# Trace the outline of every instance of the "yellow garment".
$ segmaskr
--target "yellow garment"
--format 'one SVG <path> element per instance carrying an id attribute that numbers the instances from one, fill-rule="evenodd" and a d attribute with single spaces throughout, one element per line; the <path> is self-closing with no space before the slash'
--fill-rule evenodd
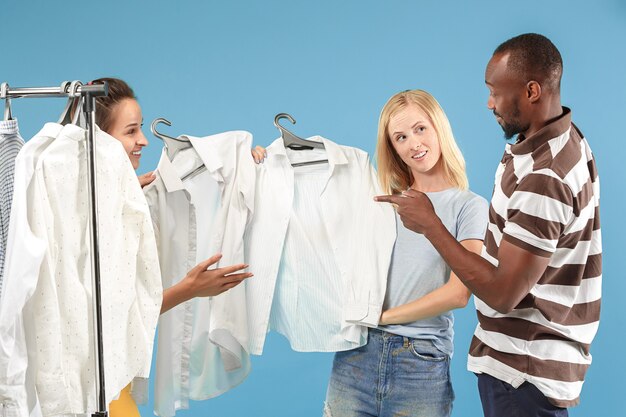
<path id="1" fill-rule="evenodd" d="M 139 411 L 130 393 L 131 384 L 128 384 L 121 392 L 118 399 L 111 402 L 109 408 L 109 417 L 140 417 Z"/>

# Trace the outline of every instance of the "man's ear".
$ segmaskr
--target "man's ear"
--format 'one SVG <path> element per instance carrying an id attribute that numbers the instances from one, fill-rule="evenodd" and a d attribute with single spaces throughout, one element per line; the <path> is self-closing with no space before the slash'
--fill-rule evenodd
<path id="1" fill-rule="evenodd" d="M 526 92 L 528 100 L 532 103 L 538 101 L 541 96 L 542 92 L 542 89 L 540 84 L 536 81 L 530 80 L 526 85 Z"/>

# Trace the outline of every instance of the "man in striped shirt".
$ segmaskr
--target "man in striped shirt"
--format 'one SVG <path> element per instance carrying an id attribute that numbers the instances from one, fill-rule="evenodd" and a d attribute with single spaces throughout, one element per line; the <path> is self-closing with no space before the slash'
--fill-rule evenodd
<path id="1" fill-rule="evenodd" d="M 396 203 L 404 225 L 428 238 L 459 277 L 475 295 L 479 322 L 470 347 L 468 369 L 476 373 L 485 416 L 568 416 L 567 408 L 578 404 L 585 373 L 591 361 L 589 350 L 599 323 L 601 292 L 601 241 L 599 211 L 599 182 L 593 155 L 584 136 L 571 121 L 571 111 L 560 104 L 561 56 L 556 47 L 541 34 L 524 34 L 506 41 L 497 48 L 487 66 L 485 80 L 489 91 L 488 108 L 492 110 L 507 139 L 517 135 L 516 144 L 508 144 L 497 170 L 490 210 L 490 220 L 481 258 L 467 251 L 446 231 L 425 195 L 411 190 L 400 196 L 380 196 L 376 200 Z"/>

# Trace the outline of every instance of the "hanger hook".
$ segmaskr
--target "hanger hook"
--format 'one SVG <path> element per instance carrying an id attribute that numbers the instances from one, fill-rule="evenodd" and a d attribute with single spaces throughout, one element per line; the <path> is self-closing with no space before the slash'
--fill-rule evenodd
<path id="1" fill-rule="evenodd" d="M 11 101 L 10 97 L 7 97 L 9 87 L 8 83 L 4 82 L 0 85 L 0 98 L 5 99 L 4 120 L 11 120 L 13 119 L 11 107 Z"/>
<path id="2" fill-rule="evenodd" d="M 78 88 L 79 87 L 83 85 L 81 81 L 79 80 L 75 80 L 70 82 L 68 81 L 63 81 L 60 86 L 60 91 L 64 93 L 66 93 L 69 98 L 75 98 L 79 96 L 78 91 L 77 92 Z"/>
<path id="3" fill-rule="evenodd" d="M 0 98 L 3 99 L 7 98 L 7 95 L 9 90 L 9 86 L 7 82 L 2 82 L 0 85 Z"/>
<path id="4" fill-rule="evenodd" d="M 70 83 L 69 94 L 70 97 L 74 97 L 75 98 L 79 96 L 78 91 L 78 89 L 81 85 L 82 87 L 82 82 L 79 80 L 75 80 Z"/>
<path id="5" fill-rule="evenodd" d="M 164 118 L 158 118 L 154 120 L 153 121 L 150 128 L 153 135 L 163 141 L 168 140 L 173 140 L 179 142 L 186 142 L 186 141 L 166 135 L 161 133 L 156 130 L 157 124 L 162 123 L 168 126 L 171 126 L 171 122 Z"/>
<path id="6" fill-rule="evenodd" d="M 279 124 L 279 120 L 286 118 L 287 119 L 293 124 L 297 124 L 294 118 L 290 115 L 286 113 L 280 113 L 275 116 L 274 123 L 274 125 L 279 129 L 285 129 Z"/>
<path id="7" fill-rule="evenodd" d="M 287 129 L 281 125 L 279 124 L 279 120 L 284 119 L 288 119 L 292 124 L 296 124 L 296 120 L 290 115 L 287 113 L 280 113 L 275 116 L 274 121 L 274 125 L 278 128 L 281 133 L 281 137 L 285 138 L 285 134 L 291 137 L 296 137 L 296 135 L 295 135 Z"/>

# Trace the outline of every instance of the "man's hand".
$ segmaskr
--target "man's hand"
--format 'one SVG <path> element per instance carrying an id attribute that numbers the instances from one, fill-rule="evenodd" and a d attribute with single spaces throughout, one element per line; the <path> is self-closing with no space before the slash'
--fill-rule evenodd
<path id="1" fill-rule="evenodd" d="M 440 221 L 434 210 L 432 203 L 424 193 L 411 189 L 397 195 L 386 195 L 373 197 L 376 202 L 387 202 L 397 205 L 397 212 L 401 219 L 405 227 L 417 233 L 426 234 L 436 226 Z"/>

